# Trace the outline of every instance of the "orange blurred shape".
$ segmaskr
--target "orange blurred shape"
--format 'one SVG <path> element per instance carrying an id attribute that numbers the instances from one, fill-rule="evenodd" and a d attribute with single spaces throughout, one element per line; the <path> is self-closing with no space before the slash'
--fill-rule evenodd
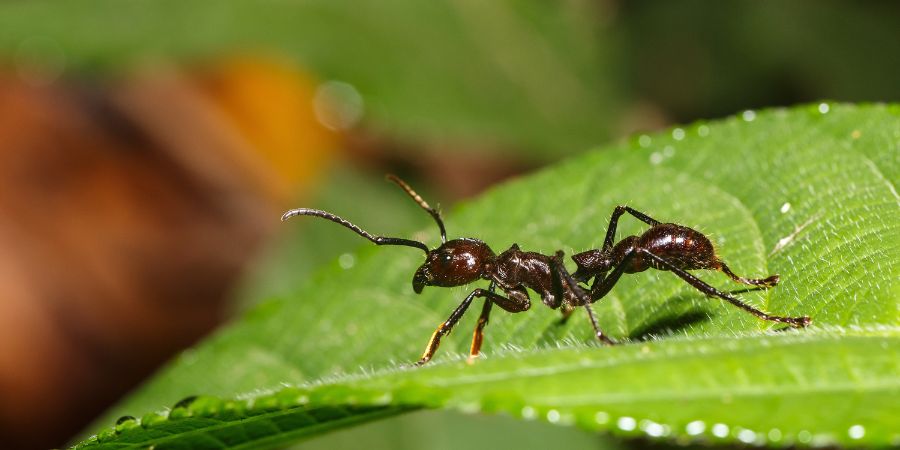
<path id="1" fill-rule="evenodd" d="M 312 77 L 294 67 L 272 59 L 250 58 L 245 57 L 228 60 L 201 70 L 195 78 L 200 88 L 221 110 L 267 163 L 279 180 L 278 186 L 279 194 L 291 194 L 297 189 L 304 193 L 314 184 L 339 143 L 339 134 L 324 126 L 316 117 L 314 110 L 314 101 L 318 84 Z"/>

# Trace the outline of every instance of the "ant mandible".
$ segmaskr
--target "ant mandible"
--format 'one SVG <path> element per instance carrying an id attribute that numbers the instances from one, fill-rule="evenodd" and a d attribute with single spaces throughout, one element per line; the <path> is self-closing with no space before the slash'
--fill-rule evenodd
<path id="1" fill-rule="evenodd" d="M 330 212 L 306 208 L 291 209 L 283 214 L 282 220 L 301 215 L 314 216 L 329 220 L 347 228 L 378 245 L 399 245 L 417 248 L 425 252 L 426 261 L 416 270 L 412 280 L 413 290 L 418 294 L 427 286 L 451 287 L 465 285 L 481 279 L 490 281 L 488 289 L 475 288 L 435 331 L 417 365 L 426 364 L 437 351 L 442 337 L 448 334 L 477 297 L 485 299 L 473 336 L 470 351 L 470 361 L 479 355 L 483 340 L 483 332 L 494 304 L 511 314 L 530 310 L 531 303 L 527 288 L 539 293 L 544 304 L 553 309 L 562 308 L 563 321 L 579 306 L 585 309 L 599 341 L 609 345 L 616 344 L 600 328 L 590 305 L 606 295 L 623 273 L 635 273 L 651 268 L 671 271 L 708 296 L 719 297 L 762 319 L 804 328 L 810 321 L 809 317 L 784 317 L 767 314 L 711 286 L 686 271 L 698 269 L 720 270 L 737 282 L 761 288 L 773 287 L 779 280 L 777 274 L 764 279 L 750 279 L 737 276 L 717 257 L 708 238 L 696 230 L 672 223 L 661 223 L 627 206 L 616 207 L 608 228 L 603 248 L 586 251 L 572 256 L 578 267 L 574 275 L 568 272 L 563 263 L 563 251 L 557 251 L 554 256 L 522 251 L 516 243 L 498 256 L 485 242 L 474 238 L 459 238 L 448 241 L 440 212 L 433 208 L 406 183 L 394 175 L 388 175 L 387 179 L 395 183 L 436 221 L 441 235 L 441 245 L 431 251 L 422 241 L 372 235 L 354 224 Z M 652 227 L 640 236 L 629 236 L 613 246 L 618 219 L 625 211 Z M 578 284 L 587 282 L 594 280 L 589 290 Z M 495 293 L 498 287 L 506 296 Z"/>

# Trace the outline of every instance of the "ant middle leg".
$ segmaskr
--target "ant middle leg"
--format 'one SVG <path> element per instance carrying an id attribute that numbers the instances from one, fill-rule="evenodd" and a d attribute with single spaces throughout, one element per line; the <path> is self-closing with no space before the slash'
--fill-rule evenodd
<path id="1" fill-rule="evenodd" d="M 595 337 L 601 342 L 608 345 L 613 345 L 617 344 L 602 331 L 591 307 L 591 294 L 580 286 L 566 269 L 563 264 L 563 251 L 557 251 L 551 266 L 556 276 L 557 281 L 563 289 L 568 289 L 577 300 L 579 306 L 583 306 L 587 313 L 592 326 L 595 332 Z M 567 319 L 576 306 L 566 304 L 567 310 L 563 310 L 563 321 Z M 558 297 L 565 298 L 564 292 L 560 292 Z"/>
<path id="2" fill-rule="evenodd" d="M 555 292 L 553 304 L 548 305 L 552 307 L 559 307 L 562 315 L 559 321 L 560 325 L 564 325 L 577 307 L 574 305 L 563 301 L 564 294 L 564 290 L 572 286 L 580 287 L 570 275 L 566 281 L 569 284 L 564 289 L 563 284 L 564 274 L 568 274 L 564 266 L 563 259 L 564 253 L 560 250 L 556 252 L 555 258 L 551 262 L 551 269 L 555 275 L 552 278 L 552 287 Z"/>
<path id="3" fill-rule="evenodd" d="M 614 345 L 617 343 L 611 339 L 606 335 L 602 331 L 599 326 L 598 322 L 593 311 L 590 302 L 583 305 L 588 315 L 590 321 L 595 331 L 595 335 L 598 340 L 605 344 L 610 345 Z"/>
<path id="4" fill-rule="evenodd" d="M 646 249 L 639 248 L 635 250 L 640 253 L 645 257 L 654 260 L 662 267 L 674 273 L 699 291 L 709 296 L 714 296 L 724 300 L 750 313 L 759 318 L 764 320 L 787 324 L 794 327 L 805 327 L 811 323 L 811 319 L 807 316 L 795 317 L 789 317 L 770 315 L 719 290 L 701 280 L 695 276 L 671 263 L 664 258 L 654 254 Z"/>
<path id="5" fill-rule="evenodd" d="M 490 299 L 486 299 L 483 305 L 482 311 L 473 334 L 473 337 L 470 349 L 470 355 L 466 362 L 471 364 L 475 358 L 479 356 L 481 347 L 483 342 L 483 330 L 488 323 L 490 313 L 493 303 Z"/>
<path id="6" fill-rule="evenodd" d="M 617 266 L 607 276 L 597 276 L 594 281 L 591 287 L 590 297 L 592 303 L 597 301 L 607 295 L 620 278 L 621 276 L 630 265 L 632 260 L 636 254 L 634 250 L 629 250 L 623 257 Z"/>

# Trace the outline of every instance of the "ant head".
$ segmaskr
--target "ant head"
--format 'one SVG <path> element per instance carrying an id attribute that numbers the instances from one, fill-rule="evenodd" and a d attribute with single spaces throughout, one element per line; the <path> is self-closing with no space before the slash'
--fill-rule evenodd
<path id="1" fill-rule="evenodd" d="M 414 291 L 420 294 L 426 285 L 445 287 L 465 285 L 480 278 L 485 271 L 485 266 L 493 261 L 495 254 L 485 243 L 479 240 L 466 238 L 447 241 L 445 227 L 439 211 L 433 208 L 406 183 L 394 175 L 387 175 L 387 179 L 395 183 L 405 191 L 420 207 L 431 215 L 439 228 L 442 244 L 438 248 L 426 252 L 426 260 L 415 273 L 412 282 Z"/>
<path id="2" fill-rule="evenodd" d="M 488 264 L 492 262 L 495 256 L 494 252 L 483 241 L 467 238 L 452 240 L 444 243 L 439 247 L 427 253 L 426 260 L 415 273 L 412 284 L 415 292 L 420 293 L 426 285 L 445 287 L 465 285 L 481 278 Z"/>
<path id="3" fill-rule="evenodd" d="M 612 263 L 610 255 L 598 249 L 594 249 L 579 253 L 571 256 L 571 258 L 576 264 L 578 268 L 572 275 L 575 280 L 585 282 L 591 278 L 609 271 L 611 268 Z"/>

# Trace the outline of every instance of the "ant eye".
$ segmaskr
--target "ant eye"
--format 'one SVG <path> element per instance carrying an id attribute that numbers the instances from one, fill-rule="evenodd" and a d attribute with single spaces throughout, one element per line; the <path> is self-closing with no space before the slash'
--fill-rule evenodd
<path id="1" fill-rule="evenodd" d="M 448 253 L 446 254 L 441 255 L 441 262 L 446 263 L 448 263 L 452 261 L 452 255 Z"/>

